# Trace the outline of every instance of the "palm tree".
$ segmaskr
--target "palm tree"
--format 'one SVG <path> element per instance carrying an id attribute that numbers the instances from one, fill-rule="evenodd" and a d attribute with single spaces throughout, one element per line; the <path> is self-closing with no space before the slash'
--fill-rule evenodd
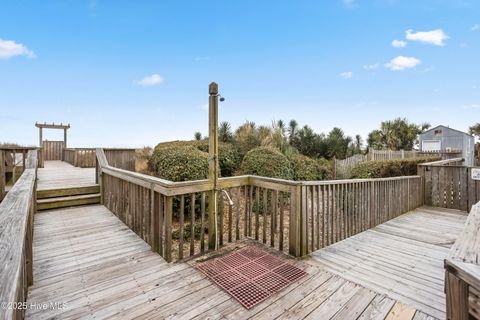
<path id="1" fill-rule="evenodd" d="M 291 145 L 294 141 L 297 135 L 298 123 L 296 120 L 292 119 L 293 120 L 290 120 L 288 129 L 289 137 L 289 141 Z"/>
<path id="2" fill-rule="evenodd" d="M 355 149 L 355 153 L 357 154 L 361 154 L 362 152 L 362 148 L 363 142 L 361 137 L 358 133 L 355 137 L 355 143 L 354 141 Z"/>
<path id="3" fill-rule="evenodd" d="M 286 129 L 286 125 L 284 121 L 280 119 L 280 120 L 277 121 L 276 125 L 279 129 L 281 131 L 282 135 L 285 135 Z"/>
<path id="4" fill-rule="evenodd" d="M 225 121 L 220 123 L 218 133 L 219 141 L 222 142 L 227 143 L 231 143 L 233 140 L 233 134 L 231 131 L 231 124 Z"/>
<path id="5" fill-rule="evenodd" d="M 480 122 L 478 123 L 477 123 L 469 128 L 469 131 L 471 135 L 476 135 L 474 136 L 480 137 Z"/>

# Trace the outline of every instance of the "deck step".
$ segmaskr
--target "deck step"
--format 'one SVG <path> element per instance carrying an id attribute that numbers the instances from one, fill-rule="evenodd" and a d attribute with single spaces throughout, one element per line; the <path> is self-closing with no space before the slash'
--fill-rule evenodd
<path id="1" fill-rule="evenodd" d="M 71 196 L 59 197 L 43 199 L 37 200 L 37 211 L 68 207 L 84 205 L 93 204 L 99 204 L 101 196 L 99 192 L 94 194 L 77 195 Z"/>
<path id="2" fill-rule="evenodd" d="M 100 192 L 100 188 L 98 184 L 94 184 L 94 185 L 78 187 L 70 188 L 51 189 L 37 190 L 37 199 L 42 199 L 62 197 L 69 196 L 82 195 L 91 194 L 95 194 Z"/>

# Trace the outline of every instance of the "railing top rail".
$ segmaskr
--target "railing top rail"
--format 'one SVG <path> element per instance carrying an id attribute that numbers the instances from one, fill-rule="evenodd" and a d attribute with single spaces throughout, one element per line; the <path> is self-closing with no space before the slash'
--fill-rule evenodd
<path id="1" fill-rule="evenodd" d="M 473 206 L 468 217 L 464 228 L 451 249 L 449 255 L 445 260 L 445 264 L 447 267 L 455 269 L 459 276 L 471 284 L 480 287 L 480 235 L 478 231 L 480 227 L 480 201 L 477 204 Z"/>
<path id="2" fill-rule="evenodd" d="M 411 176 L 402 176 L 383 178 L 376 178 L 356 179 L 352 179 L 334 180 L 330 180 L 308 181 L 300 181 L 301 185 L 309 186 L 314 185 L 327 185 L 342 184 L 346 184 L 366 182 L 376 182 L 389 181 L 404 180 L 421 178 L 421 177 L 417 175 L 413 175 Z"/>
<path id="3" fill-rule="evenodd" d="M 0 149 L 2 151 L 18 152 L 19 153 L 26 151 L 35 150 L 39 149 L 39 148 L 35 146 L 29 147 L 9 147 L 1 146 Z"/>
<path id="4" fill-rule="evenodd" d="M 480 227 L 480 202 L 475 205 L 472 208 L 465 224 L 465 226 L 461 233 L 452 247 L 448 258 L 453 259 L 464 262 L 473 264 L 480 265 L 480 235 L 478 231 Z"/>
<path id="5" fill-rule="evenodd" d="M 110 166 L 102 149 L 98 148 L 96 152 L 100 167 L 102 171 L 110 175 L 147 187 L 154 187 L 155 190 L 165 195 L 178 195 L 187 193 L 207 191 L 213 187 L 212 183 L 209 179 L 176 182 L 140 173 L 130 171 Z M 263 185 L 285 191 L 297 186 L 327 185 L 340 184 L 347 184 L 364 182 L 401 180 L 419 178 L 421 176 L 406 176 L 386 178 L 381 178 L 341 180 L 311 181 L 295 181 L 273 178 L 251 175 L 219 178 L 218 183 L 218 188 L 226 188 L 251 184 L 258 185 Z"/>
<path id="6" fill-rule="evenodd" d="M 443 160 L 436 161 L 424 163 L 418 164 L 420 166 L 443 166 L 448 164 L 453 163 L 464 161 L 464 159 L 460 157 L 461 158 L 455 158 Z"/>

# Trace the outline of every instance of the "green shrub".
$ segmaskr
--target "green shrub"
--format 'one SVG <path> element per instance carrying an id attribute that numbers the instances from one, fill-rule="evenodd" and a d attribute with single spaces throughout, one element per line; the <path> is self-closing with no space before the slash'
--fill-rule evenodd
<path id="1" fill-rule="evenodd" d="M 301 154 L 295 154 L 290 156 L 290 161 L 292 166 L 293 172 L 293 176 L 294 180 L 298 181 L 319 180 L 323 179 L 321 172 L 320 163 L 316 161 L 316 160 Z"/>
<path id="2" fill-rule="evenodd" d="M 219 159 L 220 172 L 220 176 L 224 177 L 233 176 L 238 169 L 241 159 L 237 150 L 232 144 L 226 143 L 219 143 L 218 147 Z M 167 147 L 179 147 L 190 146 L 196 148 L 201 151 L 207 153 L 207 159 L 208 157 L 208 140 L 192 141 L 177 141 L 172 141 L 160 143 L 155 147 L 155 151 L 156 150 Z"/>
<path id="3" fill-rule="evenodd" d="M 332 160 L 328 160 L 324 158 L 320 158 L 316 160 L 319 166 L 320 174 L 320 180 L 329 180 L 333 179 L 333 162 Z"/>
<path id="4" fill-rule="evenodd" d="M 412 158 L 392 160 L 377 160 L 364 162 L 359 164 L 352 169 L 348 177 L 352 179 L 359 178 L 382 178 L 400 176 L 417 175 L 417 164 L 433 161 L 440 160 L 440 157 L 419 157 L 417 158 Z"/>
<path id="5" fill-rule="evenodd" d="M 206 179 L 208 172 L 208 154 L 199 150 L 196 147 L 187 145 L 179 145 L 175 143 L 168 144 L 160 144 L 156 146 L 152 155 L 149 159 L 149 166 L 154 173 L 161 178 L 173 181 L 182 181 Z"/>
<path id="6" fill-rule="evenodd" d="M 241 160 L 238 152 L 236 148 L 232 144 L 226 143 L 219 143 L 218 147 L 218 151 L 220 171 L 220 176 L 225 177 L 233 176 L 238 169 Z M 208 153 L 208 141 L 198 141 L 196 144 L 197 148 L 200 150 Z"/>
<path id="7" fill-rule="evenodd" d="M 287 157 L 277 150 L 269 147 L 258 147 L 247 152 L 241 164 L 240 171 L 243 174 L 247 174 L 291 180 L 293 179 L 293 171 L 290 162 Z"/>

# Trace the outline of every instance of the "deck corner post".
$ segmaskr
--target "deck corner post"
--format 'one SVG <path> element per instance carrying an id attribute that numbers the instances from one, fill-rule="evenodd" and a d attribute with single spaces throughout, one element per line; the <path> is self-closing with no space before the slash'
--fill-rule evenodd
<path id="1" fill-rule="evenodd" d="M 289 254 L 295 257 L 298 257 L 302 256 L 302 241 L 301 237 L 302 231 L 302 200 L 302 188 L 301 183 L 297 185 L 292 187 L 290 194 L 291 198 L 290 201 L 290 210 L 289 233 Z"/>
<path id="2" fill-rule="evenodd" d="M 469 291 L 468 284 L 447 270 L 446 271 L 445 284 L 446 298 L 447 320 L 465 320 L 469 319 L 468 303 Z"/>

